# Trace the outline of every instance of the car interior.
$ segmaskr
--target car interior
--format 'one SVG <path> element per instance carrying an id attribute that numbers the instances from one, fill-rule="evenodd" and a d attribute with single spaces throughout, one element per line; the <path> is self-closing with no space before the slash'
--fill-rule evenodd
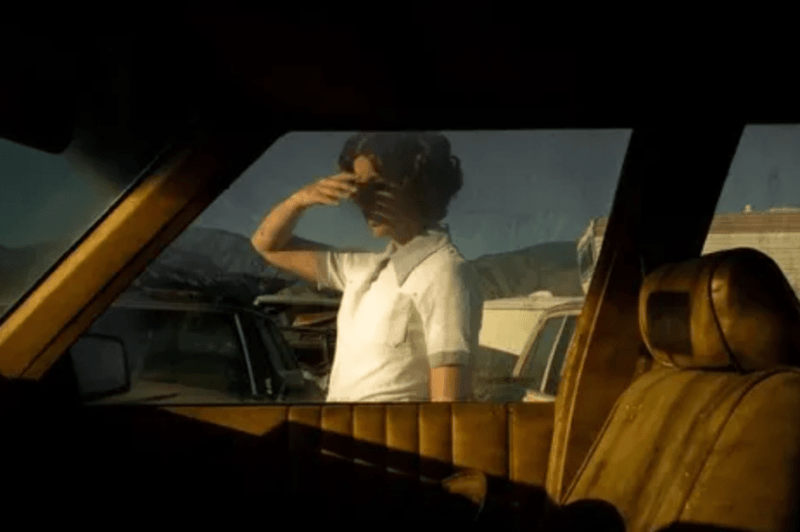
<path id="1" fill-rule="evenodd" d="M 324 12 L 260 14 L 200 7 L 180 16 L 131 14 L 132 28 L 44 25 L 42 43 L 17 46 L 0 88 L 0 137 L 53 154 L 70 153 L 122 182 L 119 196 L 6 311 L 0 322 L 0 399 L 10 511 L 93 520 L 95 511 L 144 522 L 207 523 L 211 518 L 246 523 L 254 519 L 296 530 L 341 523 L 395 529 L 413 522 L 427 530 L 457 522 L 499 530 L 797 530 L 800 523 L 800 302 L 770 257 L 748 248 L 699 256 L 743 129 L 748 124 L 797 120 L 796 104 L 782 88 L 769 96 L 726 83 L 721 75 L 735 60 L 675 64 L 658 55 L 635 72 L 596 53 L 544 52 L 525 45 L 524 28 L 509 25 L 468 38 L 432 12 L 427 19 L 403 15 L 404 33 L 337 19 Z M 553 403 L 480 403 L 128 406 L 82 407 L 69 376 L 69 349 L 156 256 L 283 133 L 297 130 L 504 129 L 633 127 L 600 253 Z M 390 45 L 406 37 L 410 26 L 419 37 L 404 48 Z M 21 27 L 2 37 L 10 42 L 27 31 Z M 740 103 L 724 105 L 717 91 Z M 769 69 L 768 61 L 747 67 Z"/>

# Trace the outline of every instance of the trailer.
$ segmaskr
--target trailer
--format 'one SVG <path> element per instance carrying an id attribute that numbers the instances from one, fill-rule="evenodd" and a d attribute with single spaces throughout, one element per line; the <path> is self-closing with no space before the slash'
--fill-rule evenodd
<path id="1" fill-rule="evenodd" d="M 712 221 L 702 254 L 740 247 L 754 248 L 770 256 L 779 266 L 796 292 L 800 292 L 800 207 L 777 207 L 764 211 L 755 211 L 747 205 L 741 213 L 718 213 Z M 591 219 L 586 228 L 577 241 L 577 251 L 580 279 L 584 294 L 587 292 L 601 248 L 607 223 L 607 217 Z"/>

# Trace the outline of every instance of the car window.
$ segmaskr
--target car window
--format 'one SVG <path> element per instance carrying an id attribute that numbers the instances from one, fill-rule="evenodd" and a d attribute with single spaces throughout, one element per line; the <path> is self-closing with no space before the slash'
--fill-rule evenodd
<path id="1" fill-rule="evenodd" d="M 568 348 L 574 335 L 577 320 L 577 316 L 568 316 L 561 331 L 556 348 L 547 371 L 547 375 L 545 383 L 544 392 L 551 395 L 556 395 L 557 390 L 562 374 Z"/>
<path id="2" fill-rule="evenodd" d="M 703 254 L 740 247 L 752 247 L 770 256 L 780 267 L 795 291 L 800 290 L 800 159 L 797 148 L 800 143 L 800 125 L 786 124 L 782 125 L 748 125 L 744 130 L 716 208 L 716 214 L 705 241 Z"/>
<path id="3" fill-rule="evenodd" d="M 547 319 L 541 329 L 527 354 L 524 355 L 524 362 L 519 374 L 520 380 L 524 383 L 527 388 L 539 390 L 541 387 L 543 377 L 556 341 L 560 331 L 564 322 L 564 317 L 560 316 Z"/>
<path id="4" fill-rule="evenodd" d="M 0 247 L 0 320 L 38 281 L 85 232 L 115 203 L 135 181 L 144 167 L 111 170 L 83 164 L 75 154 L 69 150 L 63 155 L 53 155 L 0 139 Z"/>
<path id="5" fill-rule="evenodd" d="M 513 381 L 513 373 L 540 317 L 559 304 L 583 304 L 582 274 L 588 258 L 579 255 L 578 241 L 592 220 L 608 215 L 630 136 L 630 129 L 596 130 L 442 131 L 462 173 L 461 185 L 451 199 L 441 223 L 458 255 L 468 262 L 473 273 L 470 282 L 477 299 L 493 304 L 484 306 L 479 333 L 480 348 L 470 358 L 484 401 L 506 401 L 518 392 L 494 384 Z M 329 387 L 339 352 L 347 349 L 350 360 L 379 351 L 362 343 L 381 327 L 396 337 L 415 342 L 415 352 L 428 348 L 429 338 L 422 335 L 422 318 L 433 314 L 407 308 L 407 323 L 367 325 L 342 334 L 340 319 L 307 322 L 309 317 L 336 310 L 342 292 L 303 281 L 297 276 L 267 263 L 254 249 L 250 238 L 271 208 L 314 180 L 338 173 L 338 161 L 346 142 L 355 132 L 295 132 L 282 137 L 270 147 L 180 235 L 155 258 L 129 288 L 129 292 L 184 290 L 198 292 L 203 301 L 225 301 L 267 313 L 280 327 L 267 326 L 273 333 L 263 343 L 267 353 L 277 353 L 278 374 L 291 374 L 294 401 L 301 396 L 297 373 L 303 373 L 310 397 L 319 397 Z M 345 200 L 338 206 L 317 206 L 305 210 L 294 226 L 295 236 L 341 249 L 378 253 L 385 251 L 388 238 L 374 235 L 357 203 Z M 211 330 L 191 324 L 187 329 L 172 328 L 173 349 L 179 350 L 191 345 L 205 345 L 202 336 L 211 334 Z M 531 369 L 541 385 L 548 360 L 534 357 Z M 427 324 L 455 336 L 457 327 L 441 314 L 442 323 Z M 428 379 L 430 371 L 427 365 L 414 364 L 415 378 Z M 339 373 L 353 375 L 377 361 L 371 360 Z M 410 275 L 402 286 L 412 293 L 415 276 Z M 545 343 L 557 341 L 548 325 Z M 275 297 L 254 305 L 259 296 L 279 296 L 280 305 Z M 379 315 L 377 311 L 360 314 L 362 321 Z M 256 376 L 259 391 L 267 377 Z M 221 355 L 231 347 L 215 344 Z M 259 358 L 252 367 L 266 367 Z M 429 287 L 444 286 L 438 279 Z M 508 299 L 515 300 L 507 304 L 493 305 Z"/>
<path id="6" fill-rule="evenodd" d="M 755 125 L 745 127 L 718 202 L 713 220 L 702 249 L 702 254 L 741 247 L 754 248 L 770 256 L 778 265 L 796 291 L 800 291 L 800 159 L 797 148 L 800 143 L 800 124 Z M 592 220 L 585 230 L 580 245 L 582 271 L 592 272 L 604 235 L 607 217 Z M 589 288 L 586 281 L 584 289 Z"/>
<path id="7" fill-rule="evenodd" d="M 219 313 L 143 309 L 133 308 L 110 308 L 92 326 L 89 333 L 115 337 L 120 339 L 125 347 L 133 387 L 151 386 L 155 383 L 180 385 L 185 387 L 227 394 L 233 397 L 245 397 L 251 394 L 251 383 L 244 353 L 232 315 Z"/>

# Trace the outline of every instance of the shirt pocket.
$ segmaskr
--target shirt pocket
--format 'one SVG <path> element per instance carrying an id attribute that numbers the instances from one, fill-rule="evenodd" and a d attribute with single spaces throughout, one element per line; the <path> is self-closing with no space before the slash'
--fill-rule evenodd
<path id="1" fill-rule="evenodd" d="M 409 326 L 411 306 L 413 304 L 411 300 L 406 298 L 402 298 L 396 302 L 391 311 L 388 318 L 388 322 L 386 332 L 385 343 L 390 346 L 396 347 L 404 343 L 407 339 Z"/>

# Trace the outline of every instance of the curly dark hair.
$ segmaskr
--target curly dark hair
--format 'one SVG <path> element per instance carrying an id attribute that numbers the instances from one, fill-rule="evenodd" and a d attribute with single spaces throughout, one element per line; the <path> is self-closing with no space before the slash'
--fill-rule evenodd
<path id="1" fill-rule="evenodd" d="M 360 156 L 365 156 L 370 158 L 378 173 L 383 177 L 405 186 L 420 209 L 420 213 L 427 221 L 438 222 L 446 216 L 449 203 L 461 188 L 464 181 L 459 159 L 451 154 L 451 144 L 443 134 L 428 132 L 409 132 L 391 133 L 381 132 L 379 133 L 360 133 L 352 136 L 346 141 L 338 160 L 340 171 L 352 172 L 355 159 Z"/>

